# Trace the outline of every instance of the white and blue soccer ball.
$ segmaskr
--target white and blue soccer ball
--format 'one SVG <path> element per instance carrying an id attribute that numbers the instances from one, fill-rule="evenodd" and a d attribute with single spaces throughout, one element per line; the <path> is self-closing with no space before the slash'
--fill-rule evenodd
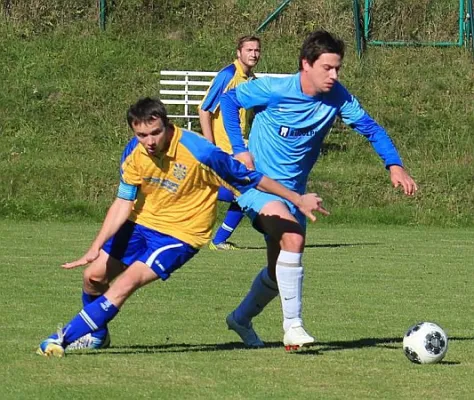
<path id="1" fill-rule="evenodd" d="M 406 356 L 410 361 L 419 364 L 427 364 L 436 363 L 442 360 L 446 354 L 448 347 L 448 339 L 446 334 L 440 326 L 432 322 L 421 322 L 409 328 L 405 334 L 403 340 L 403 349 Z"/>

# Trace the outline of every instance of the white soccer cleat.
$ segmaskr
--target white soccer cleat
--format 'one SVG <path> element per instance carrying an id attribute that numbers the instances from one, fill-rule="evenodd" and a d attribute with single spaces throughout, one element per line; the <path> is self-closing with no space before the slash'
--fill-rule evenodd
<path id="1" fill-rule="evenodd" d="M 252 326 L 251 322 L 248 327 L 239 324 L 235 321 L 233 312 L 226 317 L 226 321 L 229 330 L 232 330 L 238 334 L 246 347 L 253 348 L 259 348 L 264 347 L 264 343 L 258 336 Z"/>
<path id="2" fill-rule="evenodd" d="M 299 323 L 292 326 L 285 332 L 283 340 L 284 345 L 286 351 L 298 350 L 304 346 L 309 346 L 315 342 L 315 338 L 308 334 L 305 330 L 301 323 Z"/>
<path id="3" fill-rule="evenodd" d="M 104 338 L 98 338 L 93 336 L 89 333 L 83 336 L 67 346 L 66 349 L 68 351 L 74 350 L 99 349 L 104 349 L 110 347 L 110 336 L 108 331 Z"/>

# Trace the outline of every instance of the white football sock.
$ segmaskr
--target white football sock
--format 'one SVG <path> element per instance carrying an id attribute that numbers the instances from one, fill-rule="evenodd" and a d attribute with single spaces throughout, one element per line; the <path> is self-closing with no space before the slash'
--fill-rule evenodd
<path id="1" fill-rule="evenodd" d="M 269 302 L 275 298 L 278 294 L 278 286 L 268 275 L 267 267 L 264 267 L 258 274 L 254 280 L 248 293 L 234 312 L 234 318 L 238 324 L 248 326 L 253 318 L 259 314 Z"/>
<path id="2" fill-rule="evenodd" d="M 293 325 L 302 324 L 301 312 L 302 310 L 302 287 L 304 275 L 303 266 L 301 265 L 302 253 L 295 253 L 281 250 L 276 265 L 276 276 L 282 305 L 283 317 L 283 328 L 285 332 Z"/>

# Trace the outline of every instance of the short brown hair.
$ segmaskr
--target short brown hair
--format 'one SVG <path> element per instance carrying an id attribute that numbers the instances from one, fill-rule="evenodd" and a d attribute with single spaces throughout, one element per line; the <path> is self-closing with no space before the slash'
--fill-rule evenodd
<path id="1" fill-rule="evenodd" d="M 127 121 L 129 126 L 133 129 L 133 125 L 139 123 L 147 123 L 159 119 L 161 119 L 165 127 L 169 126 L 170 124 L 164 104 L 157 98 L 144 97 L 146 98 L 141 98 L 134 104 L 130 106 L 127 112 Z"/>
<path id="2" fill-rule="evenodd" d="M 345 46 L 343 41 L 332 34 L 324 30 L 316 30 L 308 35 L 305 40 L 301 49 L 299 59 L 299 69 L 302 70 L 302 63 L 304 59 L 312 66 L 317 59 L 324 53 L 334 53 L 340 55 L 342 60 L 344 56 Z"/>
<path id="3" fill-rule="evenodd" d="M 239 50 L 240 51 L 245 43 L 250 42 L 258 42 L 258 43 L 260 47 L 260 38 L 259 38 L 256 36 L 251 35 L 247 35 L 239 38 L 237 42 L 237 50 Z"/>

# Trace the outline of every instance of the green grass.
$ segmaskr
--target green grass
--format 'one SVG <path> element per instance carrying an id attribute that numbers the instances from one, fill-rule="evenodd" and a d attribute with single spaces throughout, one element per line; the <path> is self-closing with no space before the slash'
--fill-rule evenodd
<path id="1" fill-rule="evenodd" d="M 224 318 L 246 292 L 254 276 L 264 263 L 265 252 L 262 238 L 246 224 L 237 229 L 234 239 L 249 249 L 233 252 L 212 252 L 205 249 L 166 283 L 158 282 L 140 290 L 131 298 L 111 325 L 112 348 L 97 352 L 72 353 L 63 359 L 44 359 L 33 354 L 39 342 L 54 330 L 58 322 L 66 322 L 80 309 L 81 270 L 64 271 L 58 267 L 61 263 L 79 256 L 87 248 L 98 228 L 96 224 L 74 223 L 22 222 L 14 224 L 0 221 L 0 306 L 2 310 L 0 329 L 2 399 L 122 398 L 207 399 L 407 399 L 418 398 L 441 399 L 472 399 L 471 383 L 474 370 L 474 334 L 472 326 L 474 231 L 470 229 L 452 229 L 431 227 L 355 226 L 310 225 L 304 261 L 306 269 L 304 305 L 305 326 L 318 338 L 317 346 L 297 354 L 286 354 L 282 346 L 281 310 L 277 299 L 255 321 L 255 327 L 269 347 L 261 350 L 246 350 L 240 345 L 235 334 L 226 330 Z M 405 330 L 414 322 L 431 319 L 443 326 L 450 338 L 448 354 L 441 364 L 421 366 L 409 363 L 402 352 L 401 341 Z"/>

